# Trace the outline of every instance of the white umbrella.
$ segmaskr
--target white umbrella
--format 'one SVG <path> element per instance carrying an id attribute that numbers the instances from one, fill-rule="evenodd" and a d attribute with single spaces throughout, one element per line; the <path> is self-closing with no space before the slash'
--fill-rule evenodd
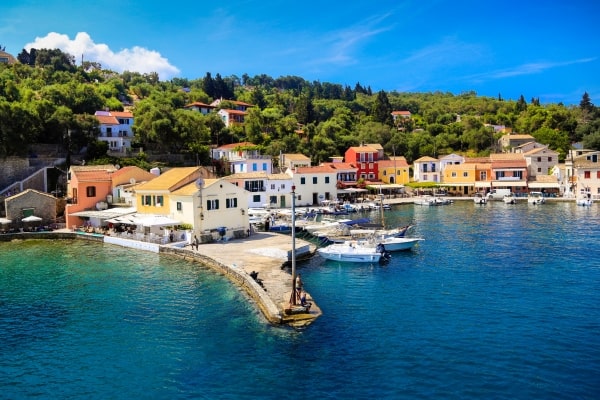
<path id="1" fill-rule="evenodd" d="M 32 215 L 27 217 L 26 217 L 21 220 L 24 222 L 37 222 L 42 221 L 42 218 L 38 217 L 34 215 Z"/>
<path id="2" fill-rule="evenodd" d="M 5 218 L 1 217 L 0 220 L 0 224 L 8 224 L 12 222 L 12 220 Z"/>

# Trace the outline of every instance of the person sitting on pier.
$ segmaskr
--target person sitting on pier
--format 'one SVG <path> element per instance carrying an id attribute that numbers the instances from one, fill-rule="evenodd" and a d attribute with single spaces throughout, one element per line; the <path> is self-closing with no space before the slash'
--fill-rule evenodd
<path id="1" fill-rule="evenodd" d="M 311 306 L 312 306 L 312 303 L 306 301 L 306 292 L 303 291 L 300 298 L 300 302 L 301 306 L 306 307 L 306 311 L 309 311 Z"/>

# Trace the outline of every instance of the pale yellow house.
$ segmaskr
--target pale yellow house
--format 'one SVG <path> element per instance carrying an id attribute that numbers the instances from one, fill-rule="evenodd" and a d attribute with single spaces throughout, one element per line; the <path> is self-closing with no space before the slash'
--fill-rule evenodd
<path id="1" fill-rule="evenodd" d="M 473 193 L 477 175 L 477 163 L 463 163 L 461 164 L 451 164 L 444 166 L 442 178 L 442 186 L 444 186 L 450 194 L 460 196 L 467 196 Z"/>
<path id="2" fill-rule="evenodd" d="M 378 171 L 378 179 L 387 184 L 406 184 L 410 182 L 409 170 L 409 166 L 405 157 L 399 156 L 389 160 L 382 160 L 378 161 L 379 166 Z"/>
<path id="3" fill-rule="evenodd" d="M 200 179 L 186 185 L 170 194 L 170 214 L 173 218 L 192 225 L 194 234 L 203 242 L 222 239 L 237 238 L 245 236 L 249 228 L 248 205 L 248 192 L 242 188 L 224 179 Z"/>
<path id="4" fill-rule="evenodd" d="M 162 216 L 172 217 L 171 212 L 170 195 L 177 190 L 189 184 L 197 181 L 201 176 L 201 169 L 198 167 L 186 167 L 182 168 L 173 168 L 168 170 L 152 180 L 139 185 L 135 189 L 137 214 L 141 214 L 164 215 Z"/>

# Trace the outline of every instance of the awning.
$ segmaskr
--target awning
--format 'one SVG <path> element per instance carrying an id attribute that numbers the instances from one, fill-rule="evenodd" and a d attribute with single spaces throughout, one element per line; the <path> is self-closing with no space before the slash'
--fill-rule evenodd
<path id="1" fill-rule="evenodd" d="M 475 182 L 475 187 L 478 188 L 487 188 L 491 187 L 491 182 L 487 181 L 479 181 Z"/>
<path id="2" fill-rule="evenodd" d="M 140 225 L 147 227 L 152 227 L 173 226 L 181 224 L 181 221 L 175 220 L 165 216 L 159 215 L 155 215 L 145 216 L 137 215 L 135 221 Z"/>
<path id="3" fill-rule="evenodd" d="M 37 222 L 42 221 L 42 218 L 34 215 L 31 215 L 22 219 L 23 222 Z"/>
<path id="4" fill-rule="evenodd" d="M 547 183 L 541 182 L 530 182 L 528 185 L 529 188 L 536 188 L 540 189 L 545 188 L 553 188 L 560 189 L 560 185 L 558 183 L 554 182 L 545 182 Z"/>
<path id="5" fill-rule="evenodd" d="M 338 188 L 337 193 L 359 193 L 368 192 L 368 190 L 367 189 L 355 188 L 347 188 L 345 189 L 339 189 Z"/>
<path id="6" fill-rule="evenodd" d="M 528 182 L 524 181 L 493 181 L 491 185 L 495 188 L 506 187 L 526 187 Z"/>
<path id="7" fill-rule="evenodd" d="M 104 219 L 110 219 L 115 218 L 126 215 L 136 213 L 136 207 L 117 207 L 115 208 L 111 208 L 104 210 L 99 211 L 93 210 L 81 211 L 70 214 L 72 216 L 93 218 Z"/>
<path id="8" fill-rule="evenodd" d="M 4 217 L 0 218 L 0 224 L 8 224 L 12 222 L 13 221 L 7 218 L 2 218 Z"/>
<path id="9" fill-rule="evenodd" d="M 471 187 L 475 186 L 475 183 L 441 183 L 437 185 L 441 187 Z M 486 182 L 481 182 L 484 183 Z"/>

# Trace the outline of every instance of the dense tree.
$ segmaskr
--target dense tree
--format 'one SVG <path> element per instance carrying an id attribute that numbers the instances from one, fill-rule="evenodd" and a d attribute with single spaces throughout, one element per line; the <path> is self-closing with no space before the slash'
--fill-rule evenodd
<path id="1" fill-rule="evenodd" d="M 391 104 L 385 91 L 381 90 L 383 91 L 378 92 L 376 101 L 372 111 L 373 120 L 391 126 L 393 121 L 392 120 L 392 116 L 391 114 L 393 110 Z"/>

